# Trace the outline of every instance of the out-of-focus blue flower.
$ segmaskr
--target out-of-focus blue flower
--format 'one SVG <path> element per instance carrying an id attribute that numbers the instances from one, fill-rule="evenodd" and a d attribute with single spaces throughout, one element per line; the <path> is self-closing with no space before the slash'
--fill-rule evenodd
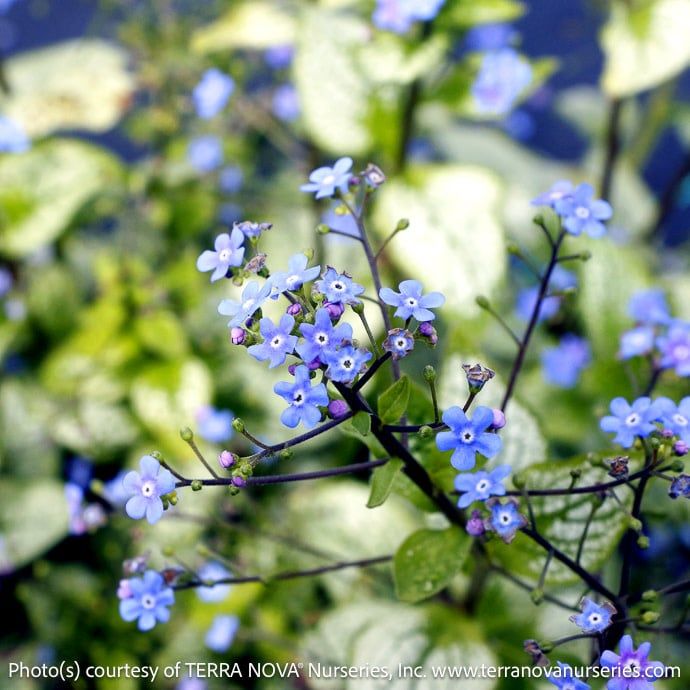
<path id="1" fill-rule="evenodd" d="M 236 84 L 233 79 L 216 68 L 211 68 L 206 71 L 199 82 L 194 88 L 192 96 L 197 115 L 203 119 L 211 119 L 224 108 L 233 92 Z"/>
<path id="2" fill-rule="evenodd" d="M 142 577 L 130 578 L 129 585 L 131 596 L 120 601 L 119 610 L 121 617 L 128 622 L 138 619 L 138 628 L 142 631 L 147 631 L 153 628 L 157 622 L 168 622 L 170 615 L 169 606 L 174 605 L 174 591 L 166 584 L 162 575 L 154 570 L 147 570 Z"/>
<path id="3" fill-rule="evenodd" d="M 347 157 L 342 157 L 336 161 L 332 168 L 327 166 L 321 167 L 312 171 L 309 177 L 309 183 L 301 185 L 300 190 L 304 192 L 315 192 L 315 199 L 333 196 L 337 188 L 342 195 L 348 192 L 348 185 L 352 175 L 351 170 L 353 162 L 351 158 Z"/>
<path id="4" fill-rule="evenodd" d="M 10 271 L 4 267 L 0 267 L 0 298 L 5 296 L 11 289 L 14 283 L 12 275 Z"/>
<path id="5" fill-rule="evenodd" d="M 294 382 L 279 382 L 274 387 L 274 392 L 288 402 L 289 406 L 281 413 L 281 423 L 290 428 L 295 428 L 301 421 L 307 429 L 313 428 L 321 420 L 321 412 L 318 408 L 328 406 L 328 395 L 324 384 L 320 383 L 312 387 L 309 370 L 304 364 L 295 368 L 294 377 Z"/>
<path id="6" fill-rule="evenodd" d="M 175 489 L 175 478 L 169 470 L 161 466 L 158 460 L 149 455 L 145 455 L 140 460 L 140 472 L 130 471 L 123 477 L 123 486 L 130 496 L 125 506 L 128 516 L 134 519 L 140 519 L 145 516 L 150 525 L 156 523 L 162 516 L 164 511 L 161 496 L 169 493 Z"/>
<path id="7" fill-rule="evenodd" d="M 126 471 L 122 470 L 114 477 L 103 485 L 103 496 L 111 505 L 123 508 L 129 497 L 129 493 L 125 489 L 123 485 L 123 481 Z"/>
<path id="8" fill-rule="evenodd" d="M 517 141 L 526 141 L 532 138 L 536 131 L 536 124 L 532 115 L 524 109 L 517 109 L 509 112 L 500 124 L 501 128 L 510 136 Z"/>
<path id="9" fill-rule="evenodd" d="M 221 191 L 227 194 L 234 194 L 240 191 L 243 185 L 244 177 L 242 170 L 239 166 L 226 166 L 219 172 L 219 184 Z"/>
<path id="10" fill-rule="evenodd" d="M 608 601 L 600 605 L 585 596 L 580 603 L 581 614 L 570 615 L 569 620 L 574 623 L 586 633 L 595 632 L 602 632 L 611 625 L 611 618 L 616 613 L 616 609 Z"/>
<path id="11" fill-rule="evenodd" d="M 568 333 L 562 339 L 558 346 L 544 349 L 541 356 L 542 364 L 542 370 L 544 378 L 550 384 L 564 388 L 571 388 L 576 385 L 583 370 L 591 361 L 591 352 L 588 342 L 584 339 Z"/>
<path id="12" fill-rule="evenodd" d="M 322 215 L 322 222 L 330 228 L 354 237 L 360 237 L 360 231 L 354 218 L 350 213 L 342 214 L 336 213 L 335 208 L 339 207 L 336 201 L 331 208 Z M 342 238 L 345 243 L 349 240 Z M 336 235 L 333 240 L 339 239 Z"/>
<path id="13" fill-rule="evenodd" d="M 573 235 L 578 236 L 584 232 L 594 239 L 601 236 L 607 231 L 602 221 L 610 219 L 613 213 L 612 208 L 608 202 L 594 198 L 594 189 L 589 183 L 582 183 L 574 190 L 572 194 L 564 197 L 560 200 L 555 202 L 554 207 L 556 211 L 563 219 L 563 225 L 566 231 Z"/>
<path id="14" fill-rule="evenodd" d="M 421 282 L 413 280 L 404 280 L 399 285 L 399 294 L 386 286 L 380 290 L 379 296 L 384 303 L 397 308 L 393 316 L 405 319 L 414 318 L 420 322 L 426 322 L 435 319 L 435 314 L 429 309 L 441 307 L 445 302 L 445 296 L 439 292 L 433 292 L 423 295 Z"/>
<path id="15" fill-rule="evenodd" d="M 686 443 L 690 443 L 690 397 L 684 397 L 677 406 L 672 400 L 665 398 L 660 398 L 656 400 L 661 409 L 661 413 L 660 420 L 664 428 L 673 432 L 673 434 Z"/>
<path id="16" fill-rule="evenodd" d="M 294 55 L 294 47 L 289 44 L 269 47 L 264 54 L 264 61 L 271 69 L 284 69 L 290 66 Z"/>
<path id="17" fill-rule="evenodd" d="M 657 324 L 664 325 L 670 323 L 671 319 L 666 299 L 665 293 L 660 289 L 650 289 L 636 292 L 631 298 L 628 305 L 628 313 L 637 323 L 644 324 Z"/>
<path id="18" fill-rule="evenodd" d="M 190 164 L 200 173 L 208 173 L 217 169 L 223 163 L 223 149 L 221 140 L 216 135 L 203 135 L 193 138 L 189 143 L 187 151 L 187 157 Z"/>
<path id="19" fill-rule="evenodd" d="M 657 346 L 661 354 L 661 359 L 660 363 L 663 368 L 674 368 L 678 376 L 685 377 L 690 376 L 690 324 L 679 321 L 674 321 L 670 326 L 667 333 L 662 335 L 657 338 Z"/>
<path id="20" fill-rule="evenodd" d="M 436 443 L 439 450 L 444 451 L 454 450 L 450 461 L 454 468 L 461 471 L 472 469 L 475 464 L 476 454 L 479 453 L 488 458 L 492 458 L 500 451 L 502 444 L 500 437 L 496 434 L 487 432 L 493 422 L 493 411 L 489 407 L 480 406 L 476 408 L 471 419 L 467 417 L 464 411 L 459 406 L 452 406 L 443 413 L 442 420 L 449 427 L 449 431 L 440 432 L 436 436 Z"/>
<path id="21" fill-rule="evenodd" d="M 234 224 L 240 220 L 244 214 L 242 207 L 238 204 L 233 202 L 224 202 L 219 205 L 218 210 L 218 219 L 222 224 L 230 226 Z"/>
<path id="22" fill-rule="evenodd" d="M 511 498 L 504 502 L 497 498 L 492 498 L 487 501 L 486 505 L 491 511 L 490 516 L 485 522 L 485 528 L 495 532 L 506 543 L 511 543 L 515 537 L 517 531 L 527 525 L 527 519 L 520 513 L 517 501 Z"/>
<path id="23" fill-rule="evenodd" d="M 601 665 L 610 669 L 616 669 L 607 683 L 607 690 L 653 690 L 653 683 L 663 677 L 664 665 L 660 662 L 648 660 L 651 644 L 647 642 L 642 643 L 636 651 L 633 647 L 633 641 L 631 635 L 625 635 L 620 640 L 619 649 L 620 655 L 616 655 L 613 651 L 607 650 L 602 653 L 600 660 Z M 631 669 L 635 669 L 635 673 L 631 673 Z"/>
<path id="24" fill-rule="evenodd" d="M 522 321 L 529 321 L 536 306 L 539 293 L 539 286 L 533 286 L 519 290 L 517 295 L 515 313 Z M 549 283 L 549 290 L 554 291 L 564 291 L 577 286 L 577 280 L 576 275 L 557 265 L 553 271 Z M 558 312 L 562 302 L 562 295 L 551 295 L 544 298 L 539 311 L 538 321 L 552 319 Z"/>
<path id="25" fill-rule="evenodd" d="M 240 302 L 228 299 L 222 300 L 218 308 L 219 314 L 233 317 L 228 323 L 229 328 L 242 326 L 259 309 L 271 294 L 272 284 L 269 280 L 261 287 L 258 281 L 249 281 L 243 291 Z"/>
<path id="26" fill-rule="evenodd" d="M 643 356 L 648 354 L 653 350 L 655 341 L 655 331 L 653 327 L 647 326 L 640 326 L 621 333 L 620 346 L 618 357 L 621 359 L 628 359 L 637 356 Z"/>
<path id="27" fill-rule="evenodd" d="M 462 493 L 458 501 L 458 507 L 463 508 L 467 507 L 476 501 L 485 501 L 492 496 L 504 496 L 506 491 L 502 481 L 511 474 L 511 468 L 507 465 L 500 465 L 490 472 L 482 471 L 474 473 L 463 473 L 456 476 L 454 484 L 457 491 Z"/>
<path id="28" fill-rule="evenodd" d="M 631 447 L 636 437 L 645 437 L 657 429 L 654 423 L 659 420 L 663 411 L 663 401 L 660 405 L 657 400 L 653 403 L 647 396 L 639 398 L 633 402 L 632 407 L 623 397 L 617 397 L 611 401 L 610 408 L 612 415 L 603 417 L 600 422 L 600 428 L 606 433 L 617 433 L 613 441 L 626 448 Z"/>
<path id="29" fill-rule="evenodd" d="M 387 336 L 383 343 L 383 348 L 386 352 L 390 352 L 394 361 L 406 356 L 414 349 L 414 335 L 409 331 L 402 328 L 396 328 L 389 331 Z"/>
<path id="30" fill-rule="evenodd" d="M 276 117 L 285 122 L 291 122 L 297 119 L 301 112 L 299 97 L 297 90 L 292 84 L 284 84 L 277 87 L 273 93 L 272 102 L 272 111 Z"/>
<path id="31" fill-rule="evenodd" d="M 353 346 L 349 345 L 335 351 L 331 351 L 324 353 L 327 366 L 326 376 L 335 382 L 346 383 L 352 382 L 355 378 L 363 369 L 365 365 L 372 357 L 372 353 L 365 349 L 358 349 Z"/>
<path id="32" fill-rule="evenodd" d="M 319 292 L 325 295 L 326 301 L 336 304 L 357 304 L 361 301 L 356 297 L 364 292 L 364 287 L 354 282 L 350 276 L 346 273 L 339 273 L 333 268 L 329 266 L 320 280 L 315 282 L 315 286 Z"/>
<path id="33" fill-rule="evenodd" d="M 228 410 L 221 410 L 208 405 L 199 408 L 196 413 L 197 433 L 205 440 L 212 443 L 221 443 L 228 440 L 232 437 L 233 433 L 232 423 L 234 416 L 232 412 Z"/>
<path id="34" fill-rule="evenodd" d="M 93 475 L 93 463 L 88 459 L 81 457 L 71 457 L 67 464 L 67 477 L 69 482 L 77 485 L 83 489 L 88 489 Z"/>
<path id="35" fill-rule="evenodd" d="M 575 188 L 572 182 L 565 180 L 561 180 L 554 183 L 550 189 L 534 198 L 531 202 L 532 205 L 539 206 L 547 206 L 555 209 L 555 204 L 568 197 L 572 196 Z"/>
<path id="36" fill-rule="evenodd" d="M 92 531 L 105 524 L 107 520 L 105 513 L 101 505 L 96 503 L 90 504 L 85 503 L 84 498 L 84 491 L 82 487 L 75 483 L 67 482 L 65 485 L 65 496 L 68 508 L 69 532 L 74 535 L 80 535 Z"/>
<path id="37" fill-rule="evenodd" d="M 681 474 L 673 478 L 669 488 L 669 495 L 672 499 L 676 499 L 682 496 L 685 497 L 690 497 L 690 476 L 686 474 Z"/>
<path id="38" fill-rule="evenodd" d="M 0 13 L 6 13 L 17 1 L 18 0 L 0 0 Z"/>
<path id="39" fill-rule="evenodd" d="M 402 34 L 407 32 L 415 21 L 428 21 L 435 18 L 446 0 L 378 0 L 372 19 L 373 23 L 380 29 Z"/>
<path id="40" fill-rule="evenodd" d="M 288 261 L 288 271 L 276 273 L 272 277 L 272 297 L 276 297 L 286 291 L 295 291 L 300 289 L 304 283 L 310 282 L 320 275 L 321 266 L 314 266 L 307 269 L 308 258 L 304 253 L 299 253 L 292 256 Z"/>
<path id="41" fill-rule="evenodd" d="M 175 690 L 208 690 L 208 684 L 203 680 L 198 678 L 192 677 L 183 677 L 175 687 Z"/>
<path id="42" fill-rule="evenodd" d="M 274 324 L 270 318 L 266 317 L 262 318 L 259 325 L 260 332 L 264 340 L 261 344 L 251 345 L 248 349 L 248 353 L 259 361 L 269 361 L 269 368 L 274 368 L 284 363 L 287 355 L 293 353 L 297 342 L 297 336 L 291 335 L 296 320 L 289 314 L 284 314 L 278 324 Z"/>
<path id="43" fill-rule="evenodd" d="M 212 271 L 211 282 L 216 281 L 226 276 L 229 268 L 240 266 L 244 258 L 245 250 L 243 246 L 245 236 L 240 230 L 234 227 L 231 234 L 223 233 L 216 237 L 214 245 L 215 251 L 206 250 L 198 257 L 196 265 L 198 270 L 203 272 Z"/>
<path id="44" fill-rule="evenodd" d="M 201 586 L 196 588 L 197 597 L 202 601 L 206 603 L 219 603 L 226 599 L 230 592 L 232 586 L 229 584 L 215 584 L 217 585 Z M 201 581 L 210 583 L 231 578 L 232 574 L 227 568 L 217 561 L 207 561 L 198 571 L 198 576 Z"/>
<path id="45" fill-rule="evenodd" d="M 217 653 L 226 653 L 231 646 L 238 631 L 240 622 L 238 616 L 228 615 L 216 615 L 205 637 L 205 643 L 208 648 Z"/>
<path id="46" fill-rule="evenodd" d="M 466 34 L 464 38 L 464 45 L 468 50 L 480 52 L 500 50 L 510 45 L 517 36 L 517 32 L 510 24 L 504 23 L 493 23 L 489 24 L 483 24 L 472 27 Z"/>
<path id="47" fill-rule="evenodd" d="M 558 661 L 558 669 L 551 669 L 546 676 L 547 680 L 554 685 L 560 690 L 590 690 L 590 686 L 577 678 L 574 674 L 570 665 Z"/>
<path id="48" fill-rule="evenodd" d="M 490 115 L 505 115 L 510 111 L 520 95 L 528 87 L 532 80 L 532 69 L 528 62 L 511 48 L 505 48 L 501 50 L 488 52 L 484 55 L 479 72 L 471 88 L 475 105 L 479 113 Z"/>
<path id="49" fill-rule="evenodd" d="M 253 238 L 257 238 L 261 236 L 263 232 L 269 231 L 272 227 L 272 223 L 262 222 L 257 222 L 248 220 L 244 220 L 235 224 L 235 227 L 241 231 L 246 237 Z"/>
<path id="50" fill-rule="evenodd" d="M 0 152 L 13 153 L 22 153 L 28 150 L 31 144 L 30 140 L 20 125 L 14 121 L 4 116 L 0 116 Z"/>
<path id="51" fill-rule="evenodd" d="M 302 323 L 299 328 L 304 340 L 295 348 L 306 364 L 318 359 L 324 364 L 326 360 L 326 353 L 334 351 L 344 343 L 352 340 L 353 334 L 351 326 L 347 323 L 343 323 L 336 326 L 333 325 L 328 310 L 320 307 L 316 312 L 314 324 Z"/>

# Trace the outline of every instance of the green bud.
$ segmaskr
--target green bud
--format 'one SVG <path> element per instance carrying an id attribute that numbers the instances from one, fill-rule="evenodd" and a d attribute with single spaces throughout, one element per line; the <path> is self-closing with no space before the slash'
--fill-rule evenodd
<path id="1" fill-rule="evenodd" d="M 570 473 L 571 478 L 574 480 L 580 479 L 580 478 L 582 474 L 582 470 L 577 468 L 571 470 Z"/>
<path id="2" fill-rule="evenodd" d="M 279 457 L 282 460 L 291 460 L 294 454 L 292 450 L 293 449 L 287 448 L 285 449 L 284 449 L 280 452 Z"/>
<path id="3" fill-rule="evenodd" d="M 244 281 L 244 280 L 242 276 L 238 274 L 234 274 L 231 280 L 232 284 L 237 287 L 241 287 Z"/>
<path id="4" fill-rule="evenodd" d="M 155 450 L 150 452 L 150 456 L 159 461 L 163 459 L 161 453 L 157 450 Z"/>
<path id="5" fill-rule="evenodd" d="M 192 491 L 198 491 L 202 490 L 203 486 L 203 484 L 201 480 L 193 480 L 191 484 L 191 487 Z"/>
<path id="6" fill-rule="evenodd" d="M 319 304 L 323 302 L 326 296 L 322 293 L 317 291 L 313 291 L 311 297 L 312 301 L 317 304 Z"/>
<path id="7" fill-rule="evenodd" d="M 650 447 L 654 449 L 658 449 L 661 445 L 662 443 L 660 439 L 652 436 L 648 439 L 649 441 Z"/>
<path id="8" fill-rule="evenodd" d="M 543 226 L 545 225 L 545 219 L 543 215 L 542 214 L 538 214 L 534 216 L 533 221 L 536 225 Z"/>
<path id="9" fill-rule="evenodd" d="M 510 254 L 519 256 L 521 253 L 520 247 L 515 243 L 510 242 L 507 246 L 507 250 Z"/>
<path id="10" fill-rule="evenodd" d="M 656 611 L 647 611 L 642 614 L 641 619 L 642 623 L 650 625 L 658 622 L 660 618 L 660 613 Z"/>
<path id="11" fill-rule="evenodd" d="M 650 544 L 649 538 L 646 535 L 642 535 L 638 537 L 637 542 L 637 546 L 641 549 L 648 549 Z"/>
<path id="12" fill-rule="evenodd" d="M 334 210 L 335 214 L 340 216 L 344 216 L 349 214 L 349 212 L 346 206 L 342 204 L 339 204 Z"/>
<path id="13" fill-rule="evenodd" d="M 552 642 L 539 642 L 538 645 L 544 654 L 547 654 L 553 651 L 554 647 Z"/>
<path id="14" fill-rule="evenodd" d="M 180 435 L 183 441 L 188 442 L 192 441 L 194 437 L 194 435 L 190 427 L 185 427 L 180 430 Z"/>
<path id="15" fill-rule="evenodd" d="M 168 510 L 170 503 L 168 495 L 164 495 L 160 497 L 163 507 L 164 510 Z"/>
<path id="16" fill-rule="evenodd" d="M 167 495 L 167 497 L 169 504 L 174 506 L 177 505 L 178 501 L 178 496 L 176 491 L 173 491 Z"/>
<path id="17" fill-rule="evenodd" d="M 636 532 L 641 532 L 643 526 L 641 521 L 629 515 L 627 522 L 629 529 Z"/>
<path id="18" fill-rule="evenodd" d="M 652 602 L 657 600 L 659 595 L 657 591 L 653 590 L 648 590 L 643 592 L 641 596 L 642 601 L 648 602 Z"/>
<path id="19" fill-rule="evenodd" d="M 245 431 L 245 427 L 244 423 L 242 419 L 238 417 L 236 417 L 232 422 L 232 426 L 234 430 L 238 433 L 242 433 Z"/>
<path id="20" fill-rule="evenodd" d="M 433 437 L 434 433 L 432 428 L 428 425 L 424 425 L 419 429 L 418 433 L 421 438 L 426 439 Z"/>
<path id="21" fill-rule="evenodd" d="M 364 314 L 364 306 L 363 302 L 358 302 L 358 303 L 350 305 L 352 309 L 356 314 L 360 315 Z"/>
<path id="22" fill-rule="evenodd" d="M 173 548 L 174 547 L 168 546 L 163 547 L 162 552 L 163 556 L 167 558 L 170 558 L 174 556 L 175 552 Z"/>
<path id="23" fill-rule="evenodd" d="M 675 459 L 672 463 L 670 467 L 671 471 L 679 473 L 684 471 L 685 467 L 684 462 L 679 459 Z"/>
<path id="24" fill-rule="evenodd" d="M 426 365 L 423 370 L 423 376 L 426 382 L 430 383 L 436 381 L 436 372 L 435 368 L 431 365 Z"/>
<path id="25" fill-rule="evenodd" d="M 517 490 L 522 490 L 526 485 L 526 480 L 523 474 L 518 473 L 513 476 L 513 483 Z"/>
<path id="26" fill-rule="evenodd" d="M 239 463 L 237 467 L 236 472 L 233 472 L 233 475 L 237 474 L 245 479 L 251 477 L 253 473 L 253 468 L 250 462 L 243 461 Z"/>
<path id="27" fill-rule="evenodd" d="M 228 488 L 228 492 L 230 496 L 235 496 L 240 493 L 240 488 L 233 485 L 229 485 Z"/>
<path id="28" fill-rule="evenodd" d="M 580 259 L 584 262 L 589 261 L 592 257 L 592 253 L 588 250 L 583 250 L 580 255 Z"/>
<path id="29" fill-rule="evenodd" d="M 490 303 L 487 297 L 486 297 L 482 295 L 476 297 L 475 301 L 478 306 L 483 309 L 489 309 L 490 307 Z"/>
<path id="30" fill-rule="evenodd" d="M 544 591 L 540 588 L 534 588 L 530 593 L 530 597 L 532 601 L 535 605 L 539 605 L 543 602 L 544 598 Z"/>
<path id="31" fill-rule="evenodd" d="M 331 228 L 327 225 L 322 223 L 318 225 L 317 224 L 316 230 L 317 234 L 325 235 L 329 233 Z"/>
<path id="32" fill-rule="evenodd" d="M 309 247 L 310 248 L 306 248 L 301 252 L 307 257 L 308 261 L 311 261 L 314 257 L 314 252 L 313 248 Z"/>
<path id="33" fill-rule="evenodd" d="M 402 231 L 408 228 L 410 224 L 410 223 L 409 219 L 405 218 L 399 220 L 396 226 L 396 231 Z"/>

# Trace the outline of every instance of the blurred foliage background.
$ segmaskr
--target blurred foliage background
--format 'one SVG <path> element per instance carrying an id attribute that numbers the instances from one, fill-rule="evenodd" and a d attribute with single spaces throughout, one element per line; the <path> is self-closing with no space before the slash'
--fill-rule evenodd
<path id="1" fill-rule="evenodd" d="M 348 270 L 366 284 L 366 269 L 355 242 L 313 233 L 318 223 L 345 220 L 297 191 L 311 169 L 344 155 L 378 164 L 389 176 L 372 210 L 372 229 L 381 242 L 403 217 L 411 221 L 386 250 L 387 280 L 414 277 L 449 297 L 439 327 L 440 347 L 407 359 L 403 368 L 416 378 L 429 360 L 439 368 L 442 405 L 454 404 L 466 394 L 460 363 L 477 359 L 499 372 L 482 402 L 496 401 L 513 353 L 510 339 L 474 302 L 481 293 L 516 327 L 534 279 L 509 251 L 515 241 L 540 261 L 545 256 L 542 239 L 531 225 L 530 199 L 560 178 L 593 182 L 616 209 L 609 236 L 588 244 L 593 260 L 572 267 L 579 289 L 567 291 L 540 330 L 510 414 L 500 461 L 562 481 L 566 458 L 606 447 L 597 422 L 612 396 L 634 394 L 641 371 L 616 359 L 619 334 L 632 325 L 626 306 L 633 292 L 654 285 L 665 289 L 676 317 L 690 319 L 689 257 L 690 207 L 690 0 L 594 0 L 588 1 L 446 0 L 436 18 L 393 31 L 371 20 L 376 4 L 368 0 L 100 0 L 18 0 L 0 3 L 2 70 L 0 149 L 0 552 L 3 662 L 50 663 L 64 659 L 106 665 L 212 660 L 315 660 L 343 664 L 527 664 L 522 640 L 555 638 L 573 631 L 564 614 L 491 577 L 480 599 L 470 600 L 466 575 L 454 577 L 447 595 L 416 607 L 396 601 L 388 568 L 354 571 L 269 586 L 235 586 L 219 603 L 202 602 L 193 591 L 178 594 L 171 622 L 145 635 L 119 618 L 115 594 L 123 560 L 147 553 L 157 569 L 180 561 L 195 569 L 218 559 L 237 575 L 260 573 L 391 553 L 413 529 L 442 525 L 404 485 L 383 507 L 368 510 L 366 477 L 256 489 L 231 498 L 222 490 L 185 494 L 176 510 L 154 528 L 125 518 L 117 494 L 118 476 L 155 448 L 186 474 L 198 471 L 177 430 L 190 425 L 211 457 L 224 448 L 247 452 L 246 441 L 232 436 L 231 415 L 240 415 L 252 431 L 271 442 L 287 437 L 277 421 L 282 401 L 268 392 L 279 377 L 233 350 L 216 304 L 233 289 L 196 272 L 196 256 L 235 221 L 247 218 L 274 223 L 263 248 L 277 267 L 299 248 L 314 247 L 319 262 Z M 665 583 L 689 570 L 688 508 L 681 502 L 666 503 L 644 526 L 651 540 L 638 588 Z M 494 113 L 479 106 L 474 89 L 487 53 L 509 48 L 529 67 L 529 82 Z M 346 464 L 367 457 L 357 440 L 336 433 L 301 449 L 289 463 L 274 462 L 264 471 L 293 471 Z M 588 338 L 592 357 L 565 387 L 546 380 L 539 353 L 569 332 Z M 234 89 L 220 114 L 206 120 L 195 113 L 192 90 L 210 67 L 233 77 Z M 603 571 L 616 565 L 617 517 L 599 521 L 590 563 Z M 229 653 L 215 653 L 203 642 L 216 614 L 239 615 L 241 626 Z M 688 665 L 686 638 L 652 634 L 655 659 Z M 284 680 L 211 681 L 198 687 L 288 688 Z M 466 682 L 475 690 L 546 687 L 526 680 Z M 312 680 L 308 688 L 379 687 L 375 683 Z M 17 689 L 63 687 L 56 681 L 2 680 Z M 687 383 L 669 377 L 663 391 L 677 399 L 688 392 Z M 573 664 L 588 657 L 584 642 L 559 656 Z M 552 583 L 574 601 L 578 590 L 556 572 Z M 138 681 L 103 680 L 92 687 L 136 689 Z M 511 564 L 535 580 L 544 561 Z M 429 680 L 394 687 L 446 687 Z"/>

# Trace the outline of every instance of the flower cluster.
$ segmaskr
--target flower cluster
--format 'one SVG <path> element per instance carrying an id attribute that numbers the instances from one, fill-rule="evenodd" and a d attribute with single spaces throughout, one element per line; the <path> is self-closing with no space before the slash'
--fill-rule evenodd
<path id="1" fill-rule="evenodd" d="M 428 21 L 434 19 L 444 4 L 446 0 L 377 0 L 376 7 L 372 19 L 374 23 L 378 28 L 400 34 L 406 33 L 416 21 Z"/>
<path id="2" fill-rule="evenodd" d="M 480 114 L 495 116 L 503 116 L 509 113 L 515 103 L 528 87 L 532 81 L 533 76 L 530 64 L 513 49 L 505 47 L 498 50 L 493 50 L 484 54 L 478 75 L 472 85 L 471 91 L 476 109 Z"/>

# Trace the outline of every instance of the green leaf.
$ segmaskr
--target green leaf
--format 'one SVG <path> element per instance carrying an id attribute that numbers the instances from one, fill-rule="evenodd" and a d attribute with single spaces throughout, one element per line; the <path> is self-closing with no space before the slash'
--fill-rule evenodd
<path id="1" fill-rule="evenodd" d="M 370 433 L 371 427 L 371 416 L 362 410 L 354 415 L 351 421 L 352 428 L 359 434 L 362 436 L 366 436 Z"/>
<path id="2" fill-rule="evenodd" d="M 384 465 L 376 468 L 372 474 L 371 479 L 370 494 L 367 503 L 367 508 L 374 508 L 383 504 L 389 496 L 393 488 L 395 480 L 403 465 L 402 461 L 394 457 Z"/>
<path id="3" fill-rule="evenodd" d="M 514 0 L 483 0 L 479 3 L 475 0 L 458 0 L 448 4 L 448 11 L 444 12 L 439 18 L 441 25 L 445 24 L 467 28 L 483 23 L 508 22 L 516 19 L 524 13 L 524 6 Z"/>
<path id="4" fill-rule="evenodd" d="M 30 482 L 0 481 L 0 570 L 14 570 L 34 560 L 65 536 L 68 531 L 68 512 L 63 485 L 57 481 L 38 479 L 33 478 Z"/>
<path id="5" fill-rule="evenodd" d="M 305 9 L 299 24 L 294 65 L 294 77 L 300 100 L 305 130 L 317 145 L 329 153 L 338 154 L 346 151 L 351 155 L 365 154 L 370 145 L 370 135 L 366 122 L 370 99 L 369 87 L 359 71 L 356 56 L 357 50 L 368 38 L 370 31 L 368 24 L 350 15 L 324 8 L 310 7 Z"/>
<path id="6" fill-rule="evenodd" d="M 621 98 L 649 89 L 679 74 L 690 65 L 690 0 L 648 0 L 644 2 L 632 2 L 617 0 L 612 4 L 611 16 L 600 34 L 605 60 L 601 83 L 603 89 L 610 97 Z"/>
<path id="7" fill-rule="evenodd" d="M 424 247 L 424 265 L 429 268 L 425 286 L 428 290 L 439 290 L 446 295 L 448 308 L 469 316 L 479 313 L 474 300 L 477 294 L 491 294 L 497 287 L 505 271 L 505 245 L 502 227 L 497 216 L 500 191 L 498 178 L 483 168 L 447 164 L 442 166 L 424 165 L 411 167 L 406 181 L 392 180 L 383 187 L 375 211 L 375 222 L 383 236 L 402 213 L 411 219 L 410 227 L 395 237 L 388 250 L 404 271 L 419 271 L 420 247 Z"/>
<path id="8" fill-rule="evenodd" d="M 583 530 L 589 518 L 594 497 L 588 493 L 560 496 L 530 497 L 539 530 L 553 545 L 575 560 Z M 600 506 L 591 522 L 580 563 L 589 572 L 598 572 L 612 555 L 627 527 L 627 515 L 617 501 L 609 499 Z M 583 486 L 610 481 L 605 464 L 599 462 L 593 467 L 586 457 L 579 457 L 566 461 L 550 461 L 531 466 L 520 473 L 527 489 L 567 488 L 572 481 L 571 470 L 578 470 L 582 473 L 577 485 Z M 544 564 L 545 552 L 522 533 L 518 533 L 514 542 L 508 546 L 494 539 L 489 545 L 490 552 L 512 573 L 534 580 L 538 579 Z M 559 562 L 554 560 L 549 568 L 546 580 L 547 585 L 563 585 L 576 583 L 579 578 Z M 632 504 L 632 494 L 628 491 L 619 491 L 617 496 L 629 512 Z M 632 473 L 641 467 L 641 459 L 631 457 L 630 465 Z"/>
<path id="9" fill-rule="evenodd" d="M 264 50 L 271 47 L 293 44 L 295 39 L 295 20 L 275 3 L 261 0 L 249 0 L 249 2 L 234 3 L 231 9 L 218 20 L 196 31 L 193 36 L 191 44 L 192 50 L 198 53 L 208 53 L 235 49 L 252 50 Z"/>
<path id="10" fill-rule="evenodd" d="M 398 421 L 405 413 L 409 401 L 410 393 L 410 384 L 407 376 L 403 376 L 378 397 L 378 414 L 383 424 L 392 424 Z"/>
<path id="11" fill-rule="evenodd" d="M 77 211 L 95 195 L 113 185 L 120 178 L 121 168 L 115 158 L 95 146 L 75 140 L 57 139 L 42 144 L 23 154 L 3 157 L 0 161 L 0 252 L 16 258 L 21 258 L 50 243 L 63 233 Z"/>
<path id="12" fill-rule="evenodd" d="M 104 40 L 80 38 L 17 55 L 7 60 L 4 66 L 7 80 L 11 87 L 10 92 L 0 94 L 0 108 L 3 114 L 20 123 L 30 137 L 35 138 L 60 130 L 85 130 L 102 133 L 115 126 L 130 103 L 135 89 L 134 77 L 127 69 L 128 56 L 121 48 Z"/>
<path id="13" fill-rule="evenodd" d="M 401 544 L 394 557 L 394 576 L 396 592 L 399 599 L 413 603 L 430 597 L 447 586 L 460 571 L 469 553 L 472 541 L 463 531 L 456 527 L 450 527 L 444 530 L 422 529 L 412 534 Z"/>

